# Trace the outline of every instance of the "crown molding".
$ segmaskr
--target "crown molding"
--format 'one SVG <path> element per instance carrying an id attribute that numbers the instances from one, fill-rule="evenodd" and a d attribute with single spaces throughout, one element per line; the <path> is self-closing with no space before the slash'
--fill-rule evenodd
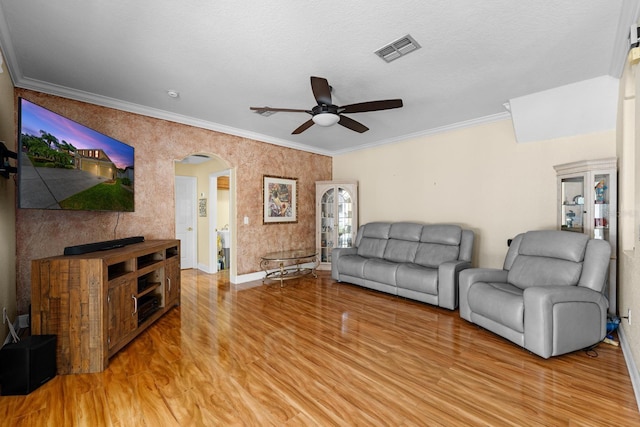
<path id="1" fill-rule="evenodd" d="M 331 152 L 289 141 L 212 122 L 148 107 L 90 93 L 48 83 L 36 79 L 22 78 L 13 85 L 20 88 L 39 92 L 96 105 L 145 116 L 201 128 L 244 138 L 322 155 L 332 156 Z"/>

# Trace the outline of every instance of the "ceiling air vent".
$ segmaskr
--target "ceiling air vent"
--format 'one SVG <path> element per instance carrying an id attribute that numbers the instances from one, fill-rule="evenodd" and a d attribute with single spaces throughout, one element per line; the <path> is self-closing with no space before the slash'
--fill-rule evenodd
<path id="1" fill-rule="evenodd" d="M 375 53 L 377 55 L 385 61 L 390 62 L 418 49 L 421 47 L 409 34 L 377 50 Z"/>
<path id="2" fill-rule="evenodd" d="M 269 107 L 265 107 L 265 109 L 261 109 L 256 110 L 254 111 L 255 113 L 264 117 L 268 117 L 276 113 L 276 111 L 274 111 L 266 109 Z"/>

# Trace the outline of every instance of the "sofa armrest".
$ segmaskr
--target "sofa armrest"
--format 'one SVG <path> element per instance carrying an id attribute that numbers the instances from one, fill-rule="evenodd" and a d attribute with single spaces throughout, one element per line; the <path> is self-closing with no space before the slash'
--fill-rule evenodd
<path id="1" fill-rule="evenodd" d="M 585 287 L 577 286 L 546 286 L 526 288 L 524 292 L 524 338 L 525 348 L 544 358 L 577 350 L 593 345 L 603 339 L 606 333 L 606 321 L 608 309 L 608 303 L 605 297 L 600 293 Z"/>
<path id="2" fill-rule="evenodd" d="M 456 309 L 458 305 L 458 278 L 460 271 L 471 268 L 471 262 L 457 260 L 459 261 L 451 261 L 440 264 L 438 270 L 438 306 L 452 310 Z"/>
<path id="3" fill-rule="evenodd" d="M 340 281 L 340 275 L 338 270 L 338 266 L 339 258 L 344 255 L 355 254 L 357 253 L 357 247 L 350 247 L 346 248 L 334 248 L 331 253 L 331 263 L 332 279 L 337 280 L 335 281 Z"/>
<path id="4" fill-rule="evenodd" d="M 459 275 L 459 282 L 458 286 L 459 298 L 459 312 L 461 317 L 466 320 L 471 321 L 471 311 L 469 307 L 467 296 L 468 296 L 468 292 L 473 283 L 478 282 L 507 282 L 508 271 L 500 269 L 482 268 L 470 268 L 461 271 Z"/>

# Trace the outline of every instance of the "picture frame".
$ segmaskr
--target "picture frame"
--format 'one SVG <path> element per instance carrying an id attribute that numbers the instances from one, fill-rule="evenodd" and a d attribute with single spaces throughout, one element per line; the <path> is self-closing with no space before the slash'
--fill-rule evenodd
<path id="1" fill-rule="evenodd" d="M 297 178 L 263 175 L 263 224 L 286 223 L 297 223 Z"/>
<path id="2" fill-rule="evenodd" d="M 198 207 L 199 213 L 199 217 L 206 217 L 207 215 L 207 199 L 205 198 L 200 198 L 199 201 Z"/>

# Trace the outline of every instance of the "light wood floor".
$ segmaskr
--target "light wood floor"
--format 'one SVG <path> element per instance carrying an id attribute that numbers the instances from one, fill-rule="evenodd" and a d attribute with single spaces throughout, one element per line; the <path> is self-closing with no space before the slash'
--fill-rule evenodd
<path id="1" fill-rule="evenodd" d="M 384 426 L 486 425 L 497 426 L 640 426 L 640 418 L 621 349 L 601 343 L 594 358 L 581 351 L 545 361 L 500 338 L 460 319 L 458 313 L 332 281 L 326 271 L 316 280 L 309 278 L 289 282 L 285 288 L 261 286 L 239 290 L 224 277 L 185 269 L 182 278 L 182 303 L 109 361 L 109 369 L 99 374 L 58 376 L 29 395 L 0 397 L 0 424 L 14 426 L 213 426 L 236 425 L 261 426 L 335 425 Z"/>

